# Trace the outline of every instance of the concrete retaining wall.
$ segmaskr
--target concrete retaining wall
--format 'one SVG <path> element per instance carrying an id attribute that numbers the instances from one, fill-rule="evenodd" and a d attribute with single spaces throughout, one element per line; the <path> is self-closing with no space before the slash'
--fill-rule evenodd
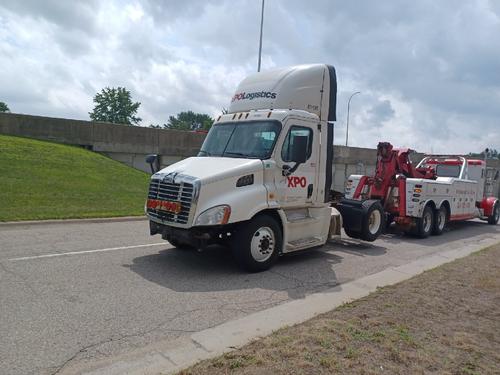
<path id="1" fill-rule="evenodd" d="M 162 164 L 169 164 L 196 154 L 204 141 L 205 134 L 201 133 L 149 128 L 87 121 L 5 113 L 0 113 L 0 134 L 6 134 L 52 141 L 67 144 L 81 146 L 100 153 L 139 169 L 149 172 L 149 167 L 144 160 L 146 155 L 153 153 L 162 155 Z"/>
<path id="2" fill-rule="evenodd" d="M 166 166 L 190 156 L 196 155 L 206 135 L 201 133 L 149 128 L 97 122 L 6 113 L 0 113 L 0 134 L 14 135 L 52 141 L 85 147 L 136 168 L 149 172 L 150 170 L 144 159 L 147 154 L 161 154 L 161 165 Z M 345 178 L 352 174 L 373 175 L 376 163 L 376 149 L 339 146 L 334 146 L 334 171 L 333 188 L 338 191 L 343 191 Z M 490 160 L 487 165 L 500 170 L 500 160 Z M 412 162 L 418 162 L 424 155 L 415 152 L 412 156 Z M 498 197 L 500 184 L 497 180 L 492 189 Z"/>

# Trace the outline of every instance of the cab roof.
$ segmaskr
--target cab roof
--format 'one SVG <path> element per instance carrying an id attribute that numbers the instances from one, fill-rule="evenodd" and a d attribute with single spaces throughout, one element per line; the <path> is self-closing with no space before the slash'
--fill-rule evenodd
<path id="1" fill-rule="evenodd" d="M 315 114 L 323 121 L 336 121 L 336 107 L 337 85 L 335 70 L 333 66 L 324 64 L 309 64 L 280 68 L 254 74 L 244 79 L 239 85 L 232 99 L 227 113 L 233 114 L 253 110 L 279 109 L 286 110 L 296 109 Z"/>

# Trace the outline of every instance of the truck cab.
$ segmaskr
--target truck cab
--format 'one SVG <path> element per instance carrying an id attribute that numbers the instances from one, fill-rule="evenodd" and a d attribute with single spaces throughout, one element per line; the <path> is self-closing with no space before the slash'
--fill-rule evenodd
<path id="1" fill-rule="evenodd" d="M 260 271 L 269 268 L 281 254 L 323 245 L 331 238 L 339 235 L 342 224 L 340 213 L 330 203 L 333 168 L 333 122 L 335 118 L 336 92 L 336 77 L 334 68 L 323 63 L 284 68 L 251 76 L 241 82 L 233 98 L 227 114 L 218 117 L 209 132 L 198 155 L 164 168 L 152 176 L 146 208 L 151 234 L 159 234 L 175 246 L 203 248 L 214 243 L 229 245 L 238 263 L 249 271 Z M 370 205 L 360 216 L 360 226 L 367 226 L 373 211 L 382 212 L 382 206 Z M 382 226 L 373 228 L 369 240 L 373 240 L 380 234 Z"/>

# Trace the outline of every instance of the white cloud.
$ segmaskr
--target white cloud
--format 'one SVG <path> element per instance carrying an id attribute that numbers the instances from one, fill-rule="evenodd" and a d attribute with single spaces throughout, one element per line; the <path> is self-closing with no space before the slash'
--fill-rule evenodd
<path id="1" fill-rule="evenodd" d="M 331 63 L 336 66 L 339 83 L 336 143 L 345 143 L 346 101 L 353 91 L 362 91 L 352 100 L 349 136 L 351 146 L 375 147 L 378 141 L 388 140 L 396 145 L 437 152 L 461 152 L 478 151 L 487 147 L 500 148 L 500 49 L 496 48 L 500 27 L 500 9 L 496 1 L 481 0 L 456 2 L 451 0 L 407 2 L 398 0 L 364 1 L 350 2 L 327 0 L 308 2 L 297 0 L 268 0 L 266 4 L 263 55 L 263 68 L 313 62 Z M 180 2 L 153 0 L 60 2 L 48 0 L 44 2 L 5 0 L 0 5 L 0 100 L 5 101 L 14 112 L 87 119 L 94 94 L 105 86 L 124 86 L 131 90 L 134 99 L 141 102 L 140 115 L 144 125 L 166 122 L 169 116 L 188 109 L 215 115 L 227 106 L 238 81 L 256 69 L 260 8 L 260 2 L 243 0 L 236 3 L 228 0 L 211 1 L 187 0 Z"/>

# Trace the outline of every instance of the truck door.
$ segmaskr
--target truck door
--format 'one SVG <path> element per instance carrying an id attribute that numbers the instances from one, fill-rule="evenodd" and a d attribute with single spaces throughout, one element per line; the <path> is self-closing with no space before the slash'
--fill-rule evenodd
<path id="1" fill-rule="evenodd" d="M 281 138 L 281 147 L 278 147 L 276 155 L 276 162 L 277 166 L 275 179 L 277 196 L 277 200 L 281 207 L 302 207 L 311 203 L 316 199 L 318 180 L 317 172 L 318 164 L 318 155 L 319 141 L 317 131 L 317 124 L 300 120 L 290 119 L 287 124 L 287 132 Z M 305 163 L 299 165 L 295 171 L 289 172 L 294 168 L 295 163 L 291 161 L 291 150 L 296 136 L 304 136 L 308 137 L 307 148 L 307 159 Z"/>

